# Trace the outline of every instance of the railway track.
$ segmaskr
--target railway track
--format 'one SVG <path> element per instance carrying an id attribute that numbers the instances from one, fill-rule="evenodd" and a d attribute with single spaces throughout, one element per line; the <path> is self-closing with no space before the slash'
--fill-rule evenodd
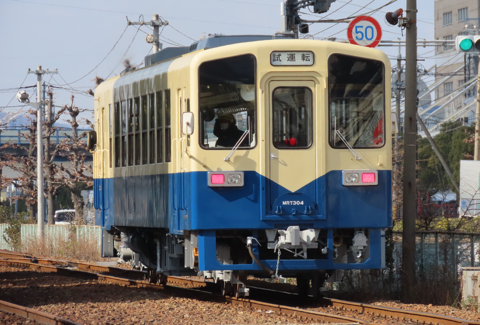
<path id="1" fill-rule="evenodd" d="M 80 277 L 91 279 L 96 279 L 100 282 L 112 283 L 124 286 L 133 286 L 142 288 L 165 289 L 163 285 L 146 283 L 143 279 L 145 272 L 127 270 L 123 269 L 80 262 L 72 262 L 55 260 L 43 258 L 37 258 L 22 254 L 0 251 L 0 265 L 26 267 L 41 272 L 56 273 L 60 275 Z M 393 323 L 406 322 L 415 322 L 424 324 L 469 325 L 480 325 L 480 322 L 471 321 L 447 316 L 371 305 L 340 300 L 324 298 L 324 303 L 340 310 L 348 310 L 361 315 L 370 315 L 375 318 Z M 342 316 L 264 302 L 232 297 L 225 297 L 225 301 L 231 304 L 273 312 L 283 315 L 293 316 L 321 323 L 366 324 L 374 324 L 376 323 L 356 318 Z M 168 276 L 169 288 L 173 284 L 176 289 L 186 290 L 184 286 L 200 288 L 205 287 L 210 284 L 200 280 Z M 71 322 L 63 323 L 57 318 L 56 322 L 46 322 L 43 324 L 75 324 Z M 28 309 L 29 315 L 35 315 L 35 310 Z M 7 308 L 0 300 L 0 310 Z M 19 306 L 19 312 L 27 308 Z M 17 313 L 12 311 L 4 310 L 10 313 Z M 44 316 L 46 313 L 38 312 Z M 57 316 L 50 315 L 53 319 Z M 204 291 L 204 294 L 211 294 Z M 24 310 L 21 316 L 25 314 Z"/>

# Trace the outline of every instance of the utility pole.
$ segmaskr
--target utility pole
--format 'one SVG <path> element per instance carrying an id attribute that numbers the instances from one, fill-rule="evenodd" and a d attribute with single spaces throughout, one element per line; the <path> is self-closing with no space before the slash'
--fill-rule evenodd
<path id="1" fill-rule="evenodd" d="M 37 75 L 37 101 L 36 105 L 30 105 L 37 108 L 37 238 L 41 241 L 43 241 L 44 235 L 44 189 L 43 166 L 43 134 L 42 130 L 43 124 L 43 108 L 44 102 L 42 80 L 44 74 L 52 74 L 59 73 L 56 71 L 42 70 L 42 66 L 37 66 L 37 70 L 31 71 L 29 68 L 28 73 L 32 73 Z"/>
<path id="2" fill-rule="evenodd" d="M 401 77 L 403 69 L 402 68 L 402 57 L 399 46 L 399 53 L 397 57 L 397 65 L 396 96 L 396 115 L 398 128 L 400 129 L 400 123 L 401 115 L 400 117 L 401 95 L 401 89 L 402 79 Z M 394 143 L 395 147 L 395 164 L 394 168 L 395 176 L 398 177 L 400 176 L 401 166 L 399 148 L 398 140 L 398 136 L 397 136 Z M 400 213 L 399 209 L 400 205 L 398 203 L 398 193 L 400 190 L 397 186 L 397 191 L 394 191 L 394 197 L 395 211 L 396 213 L 395 218 L 398 220 Z"/>
<path id="3" fill-rule="evenodd" d="M 417 5 L 416 0 L 407 0 L 406 48 L 405 106 L 404 117 L 404 157 L 403 214 L 402 267 L 403 274 L 402 283 L 404 291 L 403 299 L 405 303 L 412 302 L 414 297 L 415 279 L 415 228 L 417 213 L 416 168 L 417 114 L 417 72 L 416 68 L 417 62 L 417 49 L 416 45 L 417 35 Z"/>
<path id="4" fill-rule="evenodd" d="M 138 22 L 135 22 L 127 21 L 128 26 L 129 25 L 141 25 L 139 26 L 145 25 L 152 26 L 153 28 L 153 34 L 147 34 L 146 39 L 147 43 L 151 43 L 152 45 L 152 52 L 155 53 L 159 52 L 162 48 L 162 46 L 159 40 L 159 27 L 166 26 L 168 25 L 168 21 L 162 21 L 157 13 L 153 15 L 153 20 L 149 22 L 142 21 Z"/>

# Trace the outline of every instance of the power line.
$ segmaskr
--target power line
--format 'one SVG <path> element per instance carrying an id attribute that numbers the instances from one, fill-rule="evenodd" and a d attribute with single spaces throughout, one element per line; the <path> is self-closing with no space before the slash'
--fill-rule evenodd
<path id="1" fill-rule="evenodd" d="M 391 1 L 384 5 L 376 9 L 366 13 L 362 14 L 362 15 L 371 16 L 382 8 L 383 8 L 397 1 L 398 0 L 391 0 Z M 333 34 L 327 37 L 331 37 L 335 35 L 348 29 L 348 27 L 344 29 Z M 346 19 L 351 19 L 356 18 L 361 15 L 357 15 L 358 16 L 352 16 Z M 372 3 L 375 0 L 373 0 L 365 6 L 365 7 Z M 355 15 L 359 11 L 363 9 L 359 9 L 358 11 L 353 14 Z"/>
<path id="2" fill-rule="evenodd" d="M 179 33 L 188 38 L 194 41 L 196 41 L 196 40 L 186 35 L 175 28 L 170 24 L 169 25 L 169 26 Z"/>
<path id="3" fill-rule="evenodd" d="M 31 85 L 33 86 L 26 86 L 22 87 L 10 88 L 0 89 L 0 92 L 17 91 L 20 89 L 25 89 L 38 87 L 35 85 Z"/>
<path id="4" fill-rule="evenodd" d="M 82 77 L 72 82 L 68 83 L 65 80 L 66 84 L 67 85 L 71 86 L 70 85 L 75 83 L 85 78 L 86 77 L 105 61 L 105 60 L 115 48 L 120 40 L 122 38 L 128 27 L 128 25 L 127 25 L 122 33 L 119 38 L 108 53 L 107 54 L 95 67 Z M 131 45 L 130 43 L 129 47 L 130 49 L 130 45 Z M 138 29 L 137 32 L 138 34 Z"/>
<path id="5" fill-rule="evenodd" d="M 21 0 L 12 0 L 10 1 L 16 2 L 27 3 L 39 5 L 50 6 L 60 7 L 85 10 L 93 11 L 108 12 L 113 13 L 132 14 L 136 14 L 136 13 L 117 11 L 107 10 L 103 9 L 91 8 L 72 6 L 55 4 L 50 4 L 37 2 Z"/>
<path id="6" fill-rule="evenodd" d="M 137 30 L 131 42 L 127 48 L 125 52 L 122 56 L 122 58 L 125 57 L 125 56 L 128 52 L 135 39 L 138 34 L 139 31 L 142 31 L 140 30 L 141 26 L 140 25 L 137 29 Z M 105 79 L 108 79 L 115 69 L 116 67 L 115 65 L 115 68 L 109 73 Z M 118 64 L 117 65 L 118 67 Z"/>
<path id="7" fill-rule="evenodd" d="M 321 30 L 321 31 L 314 34 L 311 35 L 314 36 L 327 30 L 334 27 L 335 26 L 339 24 L 340 23 L 337 23 L 323 30 Z M 354 14 L 355 14 L 362 10 L 370 4 L 374 2 L 376 0 L 373 0 L 371 1 L 366 5 L 361 8 L 362 9 L 357 10 Z"/>
<path id="8" fill-rule="evenodd" d="M 20 86 L 19 90 L 20 90 L 24 83 L 28 75 L 28 71 L 25 77 Z M 7 107 L 11 102 L 16 96 L 16 94 L 15 94 L 6 105 Z"/>

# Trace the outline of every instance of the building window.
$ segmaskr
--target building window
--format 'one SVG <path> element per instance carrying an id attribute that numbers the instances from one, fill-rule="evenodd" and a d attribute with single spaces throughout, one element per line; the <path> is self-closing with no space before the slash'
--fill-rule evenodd
<path id="1" fill-rule="evenodd" d="M 452 12 L 448 12 L 443 14 L 443 26 L 451 25 L 452 23 Z"/>
<path id="2" fill-rule="evenodd" d="M 458 83 L 459 88 L 463 86 L 465 82 L 464 80 L 459 80 Z"/>
<path id="3" fill-rule="evenodd" d="M 446 82 L 448 83 L 444 83 L 444 96 L 446 96 L 453 92 L 453 82 Z"/>
<path id="4" fill-rule="evenodd" d="M 452 45 L 448 43 L 444 43 L 443 48 L 444 51 L 446 51 L 450 50 L 454 48 L 454 46 L 452 46 Z M 447 35 L 449 36 L 444 36 L 443 39 L 446 40 L 453 40 L 453 36 L 451 35 Z"/>
<path id="5" fill-rule="evenodd" d="M 467 21 L 468 19 L 468 8 L 462 8 L 458 10 L 458 21 L 460 22 Z M 444 24 L 445 26 L 445 23 Z"/>

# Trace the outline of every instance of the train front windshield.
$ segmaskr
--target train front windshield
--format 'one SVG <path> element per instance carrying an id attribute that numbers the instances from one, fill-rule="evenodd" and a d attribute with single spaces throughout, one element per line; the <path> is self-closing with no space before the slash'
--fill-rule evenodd
<path id="1" fill-rule="evenodd" d="M 348 148 L 347 144 L 354 148 L 375 148 L 382 147 L 385 143 L 384 125 L 385 99 L 384 64 L 379 61 L 338 54 L 332 54 L 329 59 L 329 81 L 330 145 L 335 148 Z"/>
<path id="2" fill-rule="evenodd" d="M 244 55 L 236 57 L 216 60 L 203 63 L 199 69 L 199 105 L 201 121 L 201 130 L 200 145 L 206 149 L 230 149 L 238 143 L 240 149 L 250 148 L 254 147 L 256 142 L 255 121 L 256 114 L 255 73 L 255 57 L 251 55 Z"/>

